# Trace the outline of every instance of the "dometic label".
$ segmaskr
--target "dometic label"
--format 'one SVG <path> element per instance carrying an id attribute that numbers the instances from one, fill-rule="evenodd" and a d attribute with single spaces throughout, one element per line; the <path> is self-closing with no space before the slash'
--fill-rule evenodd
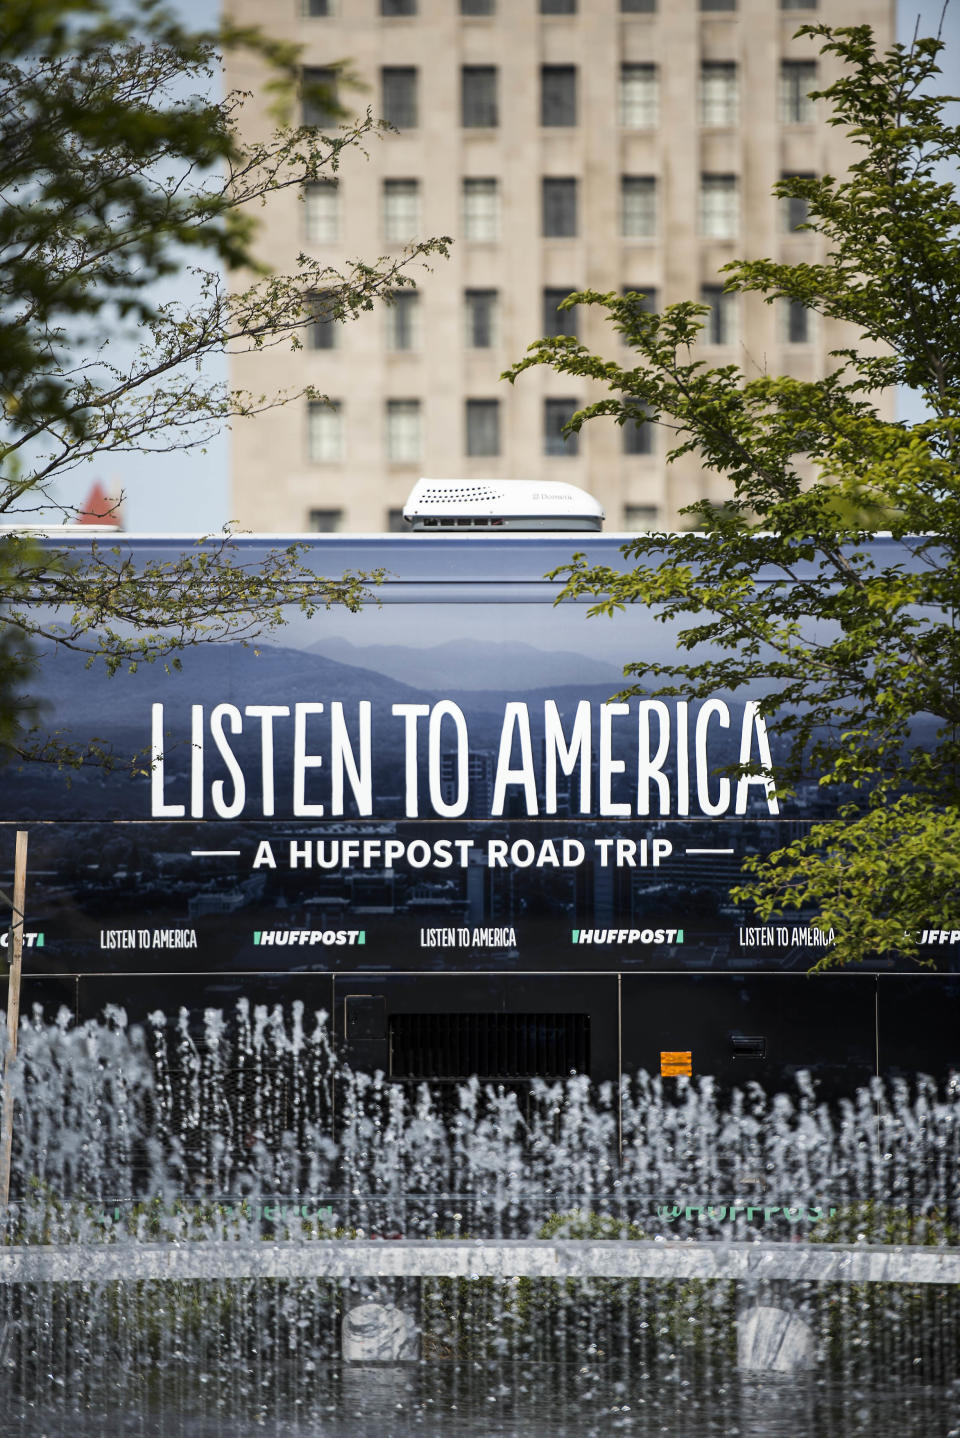
<path id="1" fill-rule="evenodd" d="M 572 934 L 572 943 L 579 944 L 682 944 L 684 940 L 684 929 L 606 929 L 592 928 L 590 929 L 573 929 Z"/>
<path id="2" fill-rule="evenodd" d="M 314 946 L 319 945 L 327 947 L 364 945 L 366 941 L 365 930 L 284 930 L 273 930 L 255 931 L 253 936 L 254 944 L 258 946 Z"/>

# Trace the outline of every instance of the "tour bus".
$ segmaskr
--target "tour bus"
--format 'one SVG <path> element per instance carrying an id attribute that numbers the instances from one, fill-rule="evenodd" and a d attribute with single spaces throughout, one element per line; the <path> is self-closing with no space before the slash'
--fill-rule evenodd
<path id="1" fill-rule="evenodd" d="M 119 1004 L 134 1020 L 154 1011 L 229 1009 L 239 998 L 329 1013 L 338 1052 L 350 1064 L 400 1082 L 478 1078 L 517 1083 L 582 1073 L 599 1082 L 641 1069 L 674 1080 L 713 1074 L 721 1084 L 782 1086 L 807 1069 L 824 1094 L 853 1090 L 877 1074 L 949 1073 L 954 1063 L 960 944 L 935 943 L 931 970 L 887 958 L 846 971 L 809 974 L 832 940 L 807 913 L 761 923 L 732 899 L 746 857 L 781 847 L 837 802 L 812 781 L 788 799 L 769 777 L 729 777 L 738 762 L 776 766 L 777 737 L 751 696 L 722 694 L 698 703 L 639 696 L 619 700 L 625 662 L 668 657 L 676 634 L 639 605 L 611 618 L 590 617 L 586 603 L 556 602 L 561 582 L 548 576 L 579 550 L 592 562 L 622 567 L 624 535 L 601 533 L 602 514 L 593 498 L 563 484 L 419 482 L 407 504 L 407 534 L 295 536 L 317 574 L 382 571 L 358 612 L 335 606 L 308 616 L 292 601 L 283 626 L 255 644 L 228 642 L 184 649 L 179 668 L 150 664 L 111 676 L 67 648 L 42 653 L 33 691 L 42 702 L 41 723 L 61 740 L 141 760 L 65 771 L 37 763 L 5 773 L 0 888 L 12 888 L 15 831 L 29 832 L 21 1010 L 88 1017 Z M 59 550 L 99 543 L 138 563 L 178 556 L 185 538 L 75 532 L 42 540 Z M 238 559 L 253 565 L 292 542 L 290 536 L 239 536 L 233 542 Z"/>

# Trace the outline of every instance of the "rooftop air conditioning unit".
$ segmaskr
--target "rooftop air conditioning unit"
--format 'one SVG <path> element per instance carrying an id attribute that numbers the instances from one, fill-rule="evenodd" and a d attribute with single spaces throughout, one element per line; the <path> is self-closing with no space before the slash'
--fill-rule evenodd
<path id="1" fill-rule="evenodd" d="M 416 530 L 505 531 L 598 531 L 603 527 L 604 511 L 595 498 L 580 488 L 564 483 L 512 480 L 438 480 L 421 478 L 414 486 L 403 509 L 404 521 Z"/>

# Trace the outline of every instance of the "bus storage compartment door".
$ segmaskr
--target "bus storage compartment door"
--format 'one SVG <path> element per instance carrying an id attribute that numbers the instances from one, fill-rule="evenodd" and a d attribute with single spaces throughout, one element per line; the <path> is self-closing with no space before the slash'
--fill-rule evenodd
<path id="1" fill-rule="evenodd" d="M 354 993 L 344 996 L 344 1060 L 351 1068 L 369 1073 L 387 1070 L 387 1017 L 386 998 L 382 995 L 367 993 Z"/>
<path id="2" fill-rule="evenodd" d="M 684 1077 L 712 1077 L 725 1089 L 757 1081 L 770 1093 L 794 1090 L 798 1072 L 809 1071 L 822 1098 L 851 1094 L 869 1082 L 876 1067 L 875 1018 L 876 976 L 870 973 L 714 973 L 624 974 L 622 980 L 622 1046 L 625 1071 L 659 1074 L 672 1086 Z"/>
<path id="3" fill-rule="evenodd" d="M 928 1075 L 942 1082 L 960 1074 L 960 974 L 931 971 L 878 975 L 878 1073 L 885 1079 L 902 1078 L 915 1079 L 918 1074 Z M 947 962 L 958 962 L 952 954 Z"/>

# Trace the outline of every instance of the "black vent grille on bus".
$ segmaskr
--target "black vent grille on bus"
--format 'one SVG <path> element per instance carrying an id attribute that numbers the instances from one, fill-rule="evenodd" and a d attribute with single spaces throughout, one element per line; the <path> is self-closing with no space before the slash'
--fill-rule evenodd
<path id="1" fill-rule="evenodd" d="M 389 1018 L 390 1072 L 393 1078 L 429 1079 L 504 1078 L 560 1077 L 589 1071 L 589 1014 L 526 1013 L 450 1013 L 444 1014 L 393 1014 Z"/>
<path id="2" fill-rule="evenodd" d="M 495 502 L 502 499 L 504 491 L 481 483 L 469 483 L 460 485 L 441 485 L 425 488 L 418 495 L 421 502 L 465 501 L 476 502 Z"/>

